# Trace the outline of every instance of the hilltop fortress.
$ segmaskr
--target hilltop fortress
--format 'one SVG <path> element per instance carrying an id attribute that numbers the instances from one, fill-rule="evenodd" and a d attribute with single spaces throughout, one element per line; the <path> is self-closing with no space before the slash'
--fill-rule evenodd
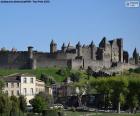
<path id="1" fill-rule="evenodd" d="M 8 68 L 13 69 L 11 68 L 26 69 L 35 69 L 39 67 L 68 67 L 74 69 L 87 69 L 88 67 L 89 66 L 96 70 L 99 69 L 108 69 L 112 67 L 117 67 L 118 65 L 131 63 L 129 64 L 138 65 L 140 62 L 140 58 L 136 48 L 133 53 L 133 58 L 129 58 L 129 56 L 128 52 L 123 50 L 123 39 L 120 38 L 108 41 L 105 37 L 104 37 L 99 44 L 99 46 L 96 46 L 93 42 L 93 41 L 88 45 L 81 45 L 79 41 L 76 45 L 77 46 L 71 46 L 69 42 L 66 46 L 64 42 L 60 50 L 57 50 L 57 44 L 52 40 L 50 44 L 50 52 L 41 52 L 35 51 L 34 52 L 33 47 L 29 46 L 27 51 L 17 51 L 14 49 L 10 50 L 12 51 L 4 50 L 2 49 L 0 52 L 0 68 Z"/>

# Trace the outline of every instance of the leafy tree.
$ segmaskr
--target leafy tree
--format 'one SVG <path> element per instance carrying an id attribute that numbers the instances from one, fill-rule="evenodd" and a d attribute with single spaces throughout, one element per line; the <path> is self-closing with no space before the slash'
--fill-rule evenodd
<path id="1" fill-rule="evenodd" d="M 60 75 L 67 77 L 69 76 L 71 72 L 70 68 L 61 68 L 60 71 L 59 69 L 57 73 Z"/>
<path id="2" fill-rule="evenodd" d="M 128 98 L 128 102 L 129 108 L 131 111 L 131 113 L 134 113 L 135 112 L 137 107 L 138 107 L 139 103 L 139 99 L 137 98 L 139 98 L 140 90 L 139 91 L 140 85 L 140 78 L 137 78 L 133 77 L 129 79 L 129 83 L 128 90 L 129 88 Z"/>
<path id="3" fill-rule="evenodd" d="M 0 79 L 0 92 L 1 94 L 5 84 L 4 81 L 4 80 Z"/>
<path id="4" fill-rule="evenodd" d="M 95 88 L 99 94 L 103 94 L 104 96 L 104 101 L 103 99 L 105 109 L 109 107 L 110 105 L 111 107 L 111 95 L 112 89 L 110 85 L 111 85 L 110 79 L 106 78 L 98 78 L 100 79 L 95 79 L 91 84 L 91 86 Z"/>
<path id="5" fill-rule="evenodd" d="M 11 108 L 11 103 L 9 97 L 5 94 L 0 94 L 0 110 L 1 116 L 3 115 L 1 114 L 9 114 L 9 112 Z"/>
<path id="6" fill-rule="evenodd" d="M 112 91 L 113 89 L 112 95 L 115 101 L 113 101 L 117 103 L 117 110 L 119 114 L 120 112 L 121 103 L 122 105 L 125 101 L 125 96 L 128 90 L 127 88 L 128 86 L 128 81 L 129 80 L 125 79 L 125 77 L 119 77 L 115 78 L 111 78 L 110 85 L 111 83 Z"/>
<path id="7" fill-rule="evenodd" d="M 19 103 L 19 108 L 23 113 L 23 115 L 25 111 L 26 112 L 27 105 L 25 96 L 21 95 L 20 95 L 18 99 Z"/>
<path id="8" fill-rule="evenodd" d="M 36 95 L 34 99 L 31 100 L 31 103 L 33 107 L 33 111 L 37 113 L 42 113 L 42 112 L 46 107 L 47 109 L 47 103 L 45 98 L 44 97 L 44 96 L 37 94 L 39 95 Z"/>
<path id="9" fill-rule="evenodd" d="M 71 81 L 75 82 L 79 82 L 80 78 L 80 74 L 78 72 L 76 73 L 72 73 L 70 76 Z"/>
<path id="10" fill-rule="evenodd" d="M 119 114 L 120 112 L 121 103 L 122 104 L 124 104 L 126 95 L 127 95 L 128 89 L 128 79 L 125 77 L 114 77 L 110 78 L 105 78 L 95 79 L 89 83 L 91 83 L 91 86 L 95 87 L 95 88 L 99 93 L 107 95 L 106 97 L 105 95 L 105 100 L 107 100 L 107 106 L 112 104 L 109 103 L 112 101 L 112 103 L 115 105 L 113 106 L 117 106 L 117 110 Z"/>
<path id="11" fill-rule="evenodd" d="M 90 76 L 92 76 L 93 72 L 92 68 L 88 66 L 87 70 L 86 70 L 88 77 L 89 80 Z"/>
<path id="12" fill-rule="evenodd" d="M 54 84 L 55 82 L 53 78 L 45 74 L 41 74 L 41 75 L 40 79 L 45 82 L 46 85 Z"/>
<path id="13" fill-rule="evenodd" d="M 75 89 L 75 92 L 78 98 L 79 107 L 80 106 L 82 106 L 82 96 L 86 94 L 87 88 L 87 82 L 86 81 L 83 81 L 76 83 L 73 85 Z"/>
<path id="14" fill-rule="evenodd" d="M 16 116 L 19 109 L 19 104 L 18 100 L 16 96 L 11 96 L 10 101 L 11 99 L 11 107 L 10 116 Z"/>

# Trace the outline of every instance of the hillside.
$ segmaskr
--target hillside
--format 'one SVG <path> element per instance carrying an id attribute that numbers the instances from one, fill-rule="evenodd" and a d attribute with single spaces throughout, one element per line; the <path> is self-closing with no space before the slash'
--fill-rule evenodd
<path id="1" fill-rule="evenodd" d="M 0 77 L 6 76 L 14 73 L 27 73 L 35 75 L 37 78 L 40 78 L 41 74 L 46 74 L 44 75 L 52 76 L 54 79 L 55 80 L 58 82 L 62 82 L 60 81 L 64 80 L 65 77 L 64 76 L 57 73 L 59 70 L 59 68 L 39 68 L 35 70 L 27 69 L 0 69 Z"/>
<path id="2" fill-rule="evenodd" d="M 55 81 L 59 83 L 63 81 L 64 81 L 65 78 L 71 75 L 71 76 L 75 76 L 73 77 L 76 78 L 76 79 L 84 81 L 85 80 L 89 77 L 88 76 L 86 72 L 82 71 L 71 70 L 71 71 L 66 69 L 66 68 L 64 69 L 60 68 L 62 69 L 58 68 L 39 68 L 35 70 L 27 69 L 0 69 L 0 77 L 3 78 L 1 77 L 16 73 L 26 73 L 35 75 L 38 79 L 40 78 L 41 74 L 48 75 L 46 76 L 51 76 Z M 130 70 L 125 72 L 124 71 L 123 76 L 138 77 L 140 76 L 140 68 L 136 68 L 138 69 L 128 69 Z M 74 75 L 72 75 L 73 73 Z"/>

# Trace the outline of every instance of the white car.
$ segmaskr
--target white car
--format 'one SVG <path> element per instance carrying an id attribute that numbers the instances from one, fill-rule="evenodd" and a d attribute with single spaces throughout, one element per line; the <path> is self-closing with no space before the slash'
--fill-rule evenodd
<path id="1" fill-rule="evenodd" d="M 64 109 L 64 106 L 61 104 L 54 104 L 49 108 L 52 109 L 60 109 L 58 108 L 63 109 Z"/>

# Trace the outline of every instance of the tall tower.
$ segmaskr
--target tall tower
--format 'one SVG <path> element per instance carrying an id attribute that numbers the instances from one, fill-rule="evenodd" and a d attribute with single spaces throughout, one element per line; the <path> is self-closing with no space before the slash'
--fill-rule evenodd
<path id="1" fill-rule="evenodd" d="M 67 48 L 64 42 L 61 48 L 63 53 L 65 53 Z"/>
<path id="2" fill-rule="evenodd" d="M 82 56 L 82 47 L 79 41 L 76 46 L 77 51 L 77 55 L 78 57 Z"/>
<path id="3" fill-rule="evenodd" d="M 91 51 L 91 58 L 92 60 L 96 60 L 96 47 L 94 43 L 93 44 L 93 40 L 90 45 Z"/>
<path id="4" fill-rule="evenodd" d="M 34 59 L 33 52 L 33 48 L 34 47 L 30 46 L 28 48 L 29 61 L 28 63 L 29 63 L 28 67 L 31 69 L 36 69 L 36 59 Z"/>
<path id="5" fill-rule="evenodd" d="M 28 49 L 29 58 L 32 59 L 33 57 L 33 47 L 31 46 L 29 46 Z"/>
<path id="6" fill-rule="evenodd" d="M 50 53 L 56 53 L 57 51 L 57 45 L 54 41 L 53 39 L 50 44 Z"/>
<path id="7" fill-rule="evenodd" d="M 117 42 L 119 50 L 119 61 L 122 62 L 123 62 L 123 39 L 119 38 L 118 40 L 117 38 Z"/>
<path id="8" fill-rule="evenodd" d="M 135 64 L 138 64 L 139 60 L 139 53 L 138 53 L 136 48 L 135 47 L 133 54 L 133 58 L 135 62 Z"/>

